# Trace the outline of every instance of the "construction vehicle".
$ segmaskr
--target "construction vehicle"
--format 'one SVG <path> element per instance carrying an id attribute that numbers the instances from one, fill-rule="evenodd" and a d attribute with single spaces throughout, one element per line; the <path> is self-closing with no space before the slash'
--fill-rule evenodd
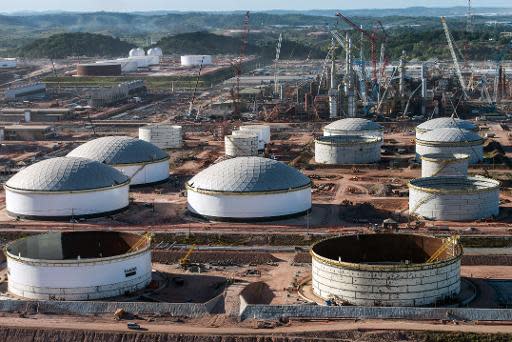
<path id="1" fill-rule="evenodd" d="M 179 259 L 179 263 L 180 265 L 183 269 L 187 269 L 190 264 L 190 257 L 195 249 L 196 247 L 195 243 L 194 245 L 190 246 L 190 247 L 187 252 L 183 257 Z"/>
<path id="2" fill-rule="evenodd" d="M 443 243 L 439 248 L 440 249 L 436 250 L 426 262 L 427 263 L 432 263 L 438 260 L 449 248 L 453 248 L 452 255 L 455 255 L 454 249 L 458 244 L 460 239 L 460 235 L 454 235 L 445 239 Z"/>

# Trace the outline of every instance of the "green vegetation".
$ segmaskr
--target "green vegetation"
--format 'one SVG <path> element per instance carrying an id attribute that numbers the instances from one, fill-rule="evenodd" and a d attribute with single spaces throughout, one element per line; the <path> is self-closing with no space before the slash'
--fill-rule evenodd
<path id="1" fill-rule="evenodd" d="M 134 45 L 106 35 L 86 33 L 62 33 L 45 38 L 39 39 L 22 47 L 18 51 L 18 55 L 22 57 L 35 58 L 63 58 L 73 56 L 87 56 L 92 57 L 96 56 L 107 57 L 111 57 L 126 56 L 128 52 Z"/>

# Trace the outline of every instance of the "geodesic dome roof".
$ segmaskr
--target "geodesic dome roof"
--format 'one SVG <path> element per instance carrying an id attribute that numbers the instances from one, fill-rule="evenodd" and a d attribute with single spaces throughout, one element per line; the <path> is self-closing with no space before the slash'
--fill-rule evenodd
<path id="1" fill-rule="evenodd" d="M 477 126 L 473 123 L 469 121 L 457 118 L 447 117 L 443 117 L 439 118 L 436 118 L 425 122 L 417 126 L 418 129 L 423 130 L 431 130 L 441 128 L 459 128 L 469 130 L 476 130 Z"/>
<path id="2" fill-rule="evenodd" d="M 335 121 L 325 126 L 323 130 L 342 131 L 374 131 L 383 130 L 383 127 L 379 124 L 367 119 L 359 118 L 346 118 L 339 120 Z"/>
<path id="3" fill-rule="evenodd" d="M 441 143 L 446 142 L 446 143 L 469 142 L 479 142 L 483 141 L 483 138 L 473 131 L 456 128 L 439 128 L 427 132 L 421 135 L 417 140 L 421 142 L 437 142 Z"/>

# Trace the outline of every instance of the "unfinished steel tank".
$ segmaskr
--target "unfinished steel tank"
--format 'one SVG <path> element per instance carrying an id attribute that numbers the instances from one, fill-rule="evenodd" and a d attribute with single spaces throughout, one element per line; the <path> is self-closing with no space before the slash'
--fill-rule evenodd
<path id="1" fill-rule="evenodd" d="M 235 134 L 225 136 L 225 154 L 230 157 L 251 156 L 258 156 L 258 135 L 254 133 L 241 131 L 234 131 Z"/>
<path id="2" fill-rule="evenodd" d="M 422 177 L 449 176 L 467 176 L 469 163 L 469 155 L 458 153 L 435 153 L 431 154 L 425 154 L 421 156 L 421 161 Z"/>
<path id="3" fill-rule="evenodd" d="M 323 164 L 337 165 L 354 164 L 365 164 L 378 162 L 381 158 L 382 137 L 373 136 L 340 135 L 342 136 L 326 136 L 320 137 L 315 140 L 315 162 Z"/>
<path id="4" fill-rule="evenodd" d="M 492 179 L 481 177 L 428 177 L 411 180 L 409 183 L 409 211 L 410 215 L 416 215 L 433 220 L 462 221 L 471 221 L 495 216 L 499 214 L 499 201 L 500 182 Z"/>
<path id="5" fill-rule="evenodd" d="M 239 131 L 242 132 L 247 132 L 255 134 L 259 135 L 258 136 L 258 149 L 262 151 L 265 147 L 265 145 L 269 143 L 271 139 L 271 133 L 270 126 L 266 125 L 245 125 L 239 127 Z"/>
<path id="6" fill-rule="evenodd" d="M 156 146 L 162 149 L 170 149 L 179 148 L 183 147 L 183 131 L 182 126 L 177 125 L 159 124 L 149 125 L 143 126 L 139 128 L 139 139 L 143 140 Z"/>
<path id="7" fill-rule="evenodd" d="M 326 125 L 323 129 L 324 136 L 347 135 L 360 135 L 377 136 L 383 138 L 384 136 L 384 128 L 379 124 L 370 120 L 365 119 L 361 118 L 346 118 L 344 119 L 338 120 Z"/>
<path id="8" fill-rule="evenodd" d="M 311 248 L 312 264 L 312 285 L 314 294 L 325 300 L 334 300 L 352 305 L 371 306 L 423 306 L 454 299 L 460 291 L 460 267 L 463 250 L 461 246 L 455 243 L 444 250 L 447 243 L 443 239 L 428 236 L 409 234 L 363 234 L 359 235 L 349 235 L 332 238 L 318 242 Z M 438 258 L 430 259 L 443 248 Z"/>
<path id="9" fill-rule="evenodd" d="M 458 128 L 438 128 L 425 133 L 420 136 L 420 138 L 416 138 L 416 157 L 419 162 L 421 157 L 423 154 L 441 153 L 461 153 L 469 155 L 469 162 L 472 164 L 483 160 L 483 147 L 484 139 L 475 132 Z"/>
<path id="10" fill-rule="evenodd" d="M 7 259 L 8 279 L 8 291 L 17 296 L 30 299 L 49 300 L 91 300 L 124 295 L 144 288 L 151 282 L 151 260 L 150 241 L 149 237 L 130 233 L 105 231 L 74 231 L 72 232 L 54 232 L 37 235 L 32 235 L 9 243 L 4 250 Z"/>

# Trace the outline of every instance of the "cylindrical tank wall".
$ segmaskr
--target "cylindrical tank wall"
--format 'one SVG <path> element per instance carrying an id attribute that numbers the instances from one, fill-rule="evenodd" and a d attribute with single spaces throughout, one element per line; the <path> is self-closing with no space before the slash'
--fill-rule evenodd
<path id="1" fill-rule="evenodd" d="M 418 215 L 425 218 L 435 220 L 460 221 L 471 221 L 495 216 L 499 214 L 499 182 L 491 179 L 476 177 L 472 178 L 458 177 L 430 177 L 413 180 L 409 184 L 409 213 L 412 215 Z"/>
<path id="2" fill-rule="evenodd" d="M 139 139 L 149 142 L 155 145 L 160 148 L 164 149 L 173 148 L 181 148 L 183 145 L 183 133 L 182 126 L 172 125 L 166 125 L 161 124 L 157 125 L 153 125 L 145 126 L 139 128 Z"/>
<path id="3" fill-rule="evenodd" d="M 73 192 L 39 192 L 19 191 L 8 188 L 5 189 L 6 199 L 6 209 L 9 215 L 32 218 L 49 218 L 89 216 L 118 211 L 129 205 L 129 185 L 126 184 L 121 186 L 110 188 L 89 191 Z"/>
<path id="4" fill-rule="evenodd" d="M 161 161 L 153 163 L 142 164 L 124 165 L 111 165 L 115 168 L 120 171 L 127 176 L 131 178 L 130 183 L 132 185 L 149 184 L 163 181 L 169 178 L 169 161 L 170 160 L 166 159 Z"/>
<path id="5" fill-rule="evenodd" d="M 151 282 L 151 254 L 149 250 L 129 256 L 114 257 L 102 262 L 100 258 L 88 263 L 86 259 L 73 261 L 26 261 L 7 255 L 7 265 L 9 274 L 8 285 L 9 292 L 21 297 L 33 299 L 46 300 L 54 299 L 59 300 L 90 300 L 118 296 L 145 288 Z"/>
<path id="6" fill-rule="evenodd" d="M 209 65 L 213 64 L 213 60 L 211 55 L 184 55 L 186 56 L 181 56 L 181 65 L 184 66 L 196 66 L 205 65 Z"/>
<path id="7" fill-rule="evenodd" d="M 266 144 L 270 143 L 271 137 L 270 126 L 264 125 L 247 125 L 245 126 L 240 126 L 239 129 L 240 132 L 248 132 L 253 133 L 258 135 L 258 148 L 259 150 L 263 150 Z M 232 135 L 236 135 L 236 131 L 234 131 Z"/>
<path id="8" fill-rule="evenodd" d="M 308 211 L 311 207 L 311 187 L 293 191 L 258 194 L 236 194 L 214 193 L 197 192 L 188 188 L 187 193 L 188 209 L 192 212 L 206 217 L 230 219 L 230 218 L 241 219 L 247 219 L 270 218 L 285 216 L 302 213 Z"/>
<path id="9" fill-rule="evenodd" d="M 483 145 L 480 143 L 473 145 L 469 145 L 463 144 L 459 146 L 452 144 L 423 144 L 417 140 L 416 145 L 416 157 L 417 161 L 420 161 L 422 155 L 429 154 L 465 154 L 469 155 L 469 163 L 472 164 L 477 163 L 483 159 Z"/>
<path id="10" fill-rule="evenodd" d="M 258 135 L 250 133 L 245 134 L 233 135 L 229 135 L 225 136 L 225 154 L 232 157 L 247 156 L 258 156 Z"/>
<path id="11" fill-rule="evenodd" d="M 465 154 L 446 155 L 442 154 L 427 155 L 429 154 L 421 156 L 421 161 L 422 177 L 449 176 L 462 176 L 466 177 L 468 173 L 469 160 L 469 156 Z"/>
<path id="12" fill-rule="evenodd" d="M 103 64 L 97 63 L 95 64 L 83 64 L 77 66 L 77 75 L 80 76 L 121 76 L 122 72 L 121 64 Z"/>
<path id="13" fill-rule="evenodd" d="M 418 306 L 431 304 L 457 295 L 460 290 L 460 259 L 449 262 L 441 266 L 433 265 L 425 265 L 424 267 L 399 270 L 391 272 L 372 270 L 356 270 L 346 267 L 328 264 L 313 257 L 312 262 L 312 278 L 313 292 L 318 296 L 324 299 L 336 296 L 354 305 L 369 306 Z"/>
<path id="14" fill-rule="evenodd" d="M 331 137 L 324 137 L 320 138 L 315 141 L 315 162 L 323 164 L 339 165 L 350 164 L 361 164 L 374 163 L 379 161 L 381 157 L 381 148 L 382 142 L 381 138 L 377 137 L 340 136 L 333 136 Z"/>

